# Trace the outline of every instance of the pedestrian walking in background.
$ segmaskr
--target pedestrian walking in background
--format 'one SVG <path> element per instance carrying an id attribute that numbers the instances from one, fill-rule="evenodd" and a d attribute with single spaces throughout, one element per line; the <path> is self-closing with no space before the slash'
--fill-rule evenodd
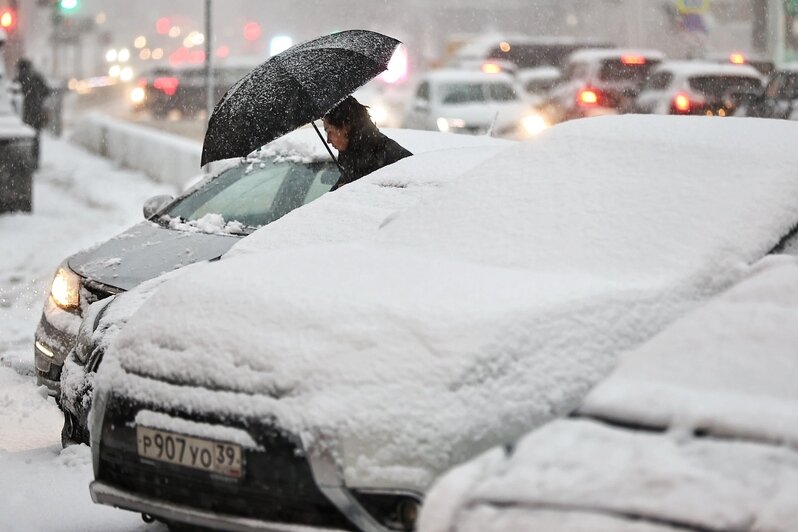
<path id="1" fill-rule="evenodd" d="M 334 190 L 399 160 L 413 154 L 390 138 L 381 133 L 371 119 L 367 107 L 361 104 L 353 96 L 348 96 L 325 115 L 323 121 L 328 143 L 339 151 L 338 162 L 344 173 L 331 190 Z"/>
<path id="2" fill-rule="evenodd" d="M 16 62 L 17 76 L 15 81 L 19 84 L 20 90 L 23 97 L 22 112 L 22 120 L 36 130 L 36 136 L 34 150 L 34 157 L 35 165 L 38 169 L 39 160 L 40 130 L 47 125 L 48 119 L 44 103 L 51 91 L 43 76 L 34 68 L 30 60 L 22 58 Z"/>

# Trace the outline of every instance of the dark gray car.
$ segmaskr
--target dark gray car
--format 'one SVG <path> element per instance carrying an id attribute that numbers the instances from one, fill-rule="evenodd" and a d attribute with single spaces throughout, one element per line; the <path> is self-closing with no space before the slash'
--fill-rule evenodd
<path id="1" fill-rule="evenodd" d="M 57 270 L 35 336 L 35 362 L 38 384 L 46 386 L 52 395 L 58 396 L 60 375 L 64 360 L 74 344 L 84 311 L 94 302 L 133 288 L 144 281 L 192 263 L 218 258 L 242 237 L 324 194 L 338 180 L 339 172 L 333 162 L 322 157 L 296 157 L 294 153 L 281 153 L 271 150 L 270 155 L 243 160 L 177 198 L 157 195 L 144 205 L 145 221 L 95 247 L 68 257 Z M 293 151 L 297 144 L 286 144 Z"/>

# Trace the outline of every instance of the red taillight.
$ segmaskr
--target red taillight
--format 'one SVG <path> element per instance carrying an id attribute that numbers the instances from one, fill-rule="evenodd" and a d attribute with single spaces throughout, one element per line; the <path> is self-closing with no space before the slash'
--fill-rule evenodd
<path id="1" fill-rule="evenodd" d="M 674 107 L 678 112 L 685 113 L 689 112 L 691 108 L 691 102 L 688 96 L 684 94 L 677 94 L 674 98 L 673 103 Z"/>
<path id="2" fill-rule="evenodd" d="M 139 87 L 143 88 L 146 87 L 147 83 L 147 79 L 145 78 L 139 78 L 137 81 L 136 85 Z"/>
<path id="3" fill-rule="evenodd" d="M 580 105 L 594 105 L 598 104 L 599 100 L 599 93 L 596 89 L 588 88 L 580 91 L 577 97 L 577 100 Z"/>
<path id="4" fill-rule="evenodd" d="M 638 55 L 622 55 L 621 58 L 621 63 L 625 65 L 646 65 L 646 58 L 642 56 Z"/>
<path id="5" fill-rule="evenodd" d="M 175 94 L 179 84 L 179 80 L 174 77 L 159 77 L 154 80 L 153 85 L 154 88 L 162 91 L 167 95 L 171 96 Z"/>

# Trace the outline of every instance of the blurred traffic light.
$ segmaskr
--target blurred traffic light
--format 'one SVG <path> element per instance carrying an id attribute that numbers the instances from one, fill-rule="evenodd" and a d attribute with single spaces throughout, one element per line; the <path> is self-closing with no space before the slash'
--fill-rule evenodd
<path id="1" fill-rule="evenodd" d="M 17 16 L 14 10 L 9 8 L 5 8 L 0 11 L 0 28 L 8 32 L 13 31 L 17 24 Z"/>

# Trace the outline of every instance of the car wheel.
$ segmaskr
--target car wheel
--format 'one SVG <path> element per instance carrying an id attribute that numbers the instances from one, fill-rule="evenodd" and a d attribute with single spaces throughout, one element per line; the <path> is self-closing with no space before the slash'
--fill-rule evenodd
<path id="1" fill-rule="evenodd" d="M 64 424 L 61 433 L 61 438 L 62 448 L 83 443 L 89 446 L 89 435 L 87 427 L 82 427 L 76 417 L 69 412 L 64 410 Z"/>

